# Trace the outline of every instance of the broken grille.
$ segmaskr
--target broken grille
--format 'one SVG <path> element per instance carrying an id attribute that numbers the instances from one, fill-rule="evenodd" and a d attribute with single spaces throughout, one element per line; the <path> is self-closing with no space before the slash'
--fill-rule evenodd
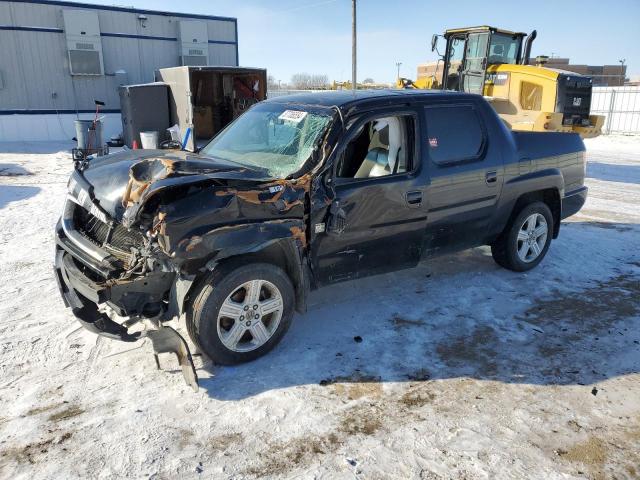
<path id="1" fill-rule="evenodd" d="M 142 234 L 138 232 L 129 230 L 117 223 L 111 227 L 100 220 L 82 207 L 76 205 L 74 212 L 74 223 L 75 229 L 91 242 L 107 251 L 126 264 L 128 265 L 132 247 L 141 247 L 144 242 L 144 238 Z"/>

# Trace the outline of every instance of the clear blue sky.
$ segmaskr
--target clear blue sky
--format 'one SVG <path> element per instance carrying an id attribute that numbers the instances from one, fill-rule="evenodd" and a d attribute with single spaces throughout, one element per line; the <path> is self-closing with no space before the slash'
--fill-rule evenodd
<path id="1" fill-rule="evenodd" d="M 401 75 L 412 78 L 416 76 L 417 64 L 436 59 L 429 46 L 431 35 L 449 28 L 487 24 L 512 30 L 529 32 L 537 28 L 538 37 L 534 44 L 533 55 L 544 54 L 571 58 L 572 63 L 597 65 L 618 63 L 618 59 L 626 59 L 628 76 L 640 76 L 640 0 L 601 1 L 583 0 L 484 1 L 476 0 L 437 1 L 415 0 L 358 0 L 358 80 L 370 77 L 379 82 L 391 82 L 396 78 L 395 62 L 402 62 Z M 327 74 L 330 79 L 349 79 L 351 74 L 351 0 L 208 0 L 183 0 L 179 2 L 166 0 L 126 0 L 132 7 L 236 17 L 238 21 L 240 65 L 245 66 L 266 67 L 271 75 L 285 82 L 296 72 Z M 92 3 L 109 4 L 108 0 L 104 1 L 88 0 Z"/>

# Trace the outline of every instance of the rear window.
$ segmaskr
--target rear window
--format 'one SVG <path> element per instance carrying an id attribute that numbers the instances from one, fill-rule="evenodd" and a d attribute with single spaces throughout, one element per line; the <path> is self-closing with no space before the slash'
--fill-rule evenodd
<path id="1" fill-rule="evenodd" d="M 484 142 L 484 134 L 479 116 L 471 105 L 461 105 L 457 106 L 444 106 L 426 107 L 427 132 L 430 157 L 434 163 L 443 165 L 463 161 L 478 159 L 481 155 Z"/>

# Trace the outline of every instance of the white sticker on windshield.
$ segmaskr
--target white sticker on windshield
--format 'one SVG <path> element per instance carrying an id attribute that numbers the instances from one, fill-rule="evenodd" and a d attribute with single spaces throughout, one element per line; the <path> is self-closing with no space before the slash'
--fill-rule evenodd
<path id="1" fill-rule="evenodd" d="M 307 116 L 308 112 L 302 111 L 289 110 L 285 110 L 278 118 L 284 121 L 289 121 L 295 123 L 299 123 Z"/>

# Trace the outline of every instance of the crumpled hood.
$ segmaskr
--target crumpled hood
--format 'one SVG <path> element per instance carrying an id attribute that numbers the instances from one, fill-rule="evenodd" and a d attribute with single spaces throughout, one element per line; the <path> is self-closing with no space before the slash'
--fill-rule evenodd
<path id="1" fill-rule="evenodd" d="M 231 162 L 182 151 L 168 150 L 127 150 L 119 153 L 93 159 L 83 171 L 82 176 L 93 188 L 93 195 L 96 202 L 101 208 L 118 221 L 122 221 L 126 210 L 147 197 L 153 192 L 170 186 L 207 180 L 233 180 L 235 184 L 263 182 L 270 180 L 262 170 L 248 168 Z"/>

